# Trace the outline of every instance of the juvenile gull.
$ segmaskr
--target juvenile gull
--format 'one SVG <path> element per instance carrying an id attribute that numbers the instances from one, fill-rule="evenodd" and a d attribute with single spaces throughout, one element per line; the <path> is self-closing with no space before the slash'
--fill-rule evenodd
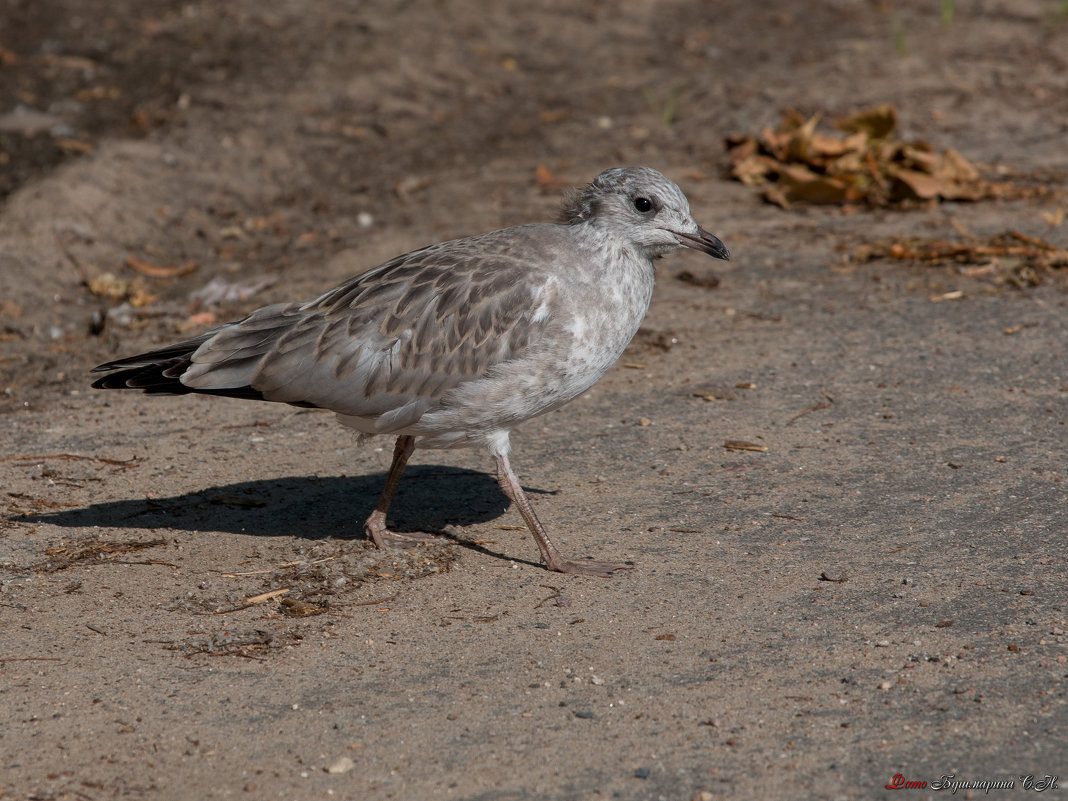
<path id="1" fill-rule="evenodd" d="M 517 507 L 537 543 L 545 566 L 551 571 L 606 576 L 629 563 L 566 560 L 549 540 L 509 463 L 509 432 L 523 421 L 558 408 L 589 389 L 619 357 L 636 332 L 649 307 L 654 283 L 654 259 L 686 246 L 724 260 L 730 256 L 723 243 L 692 220 L 687 199 L 675 183 L 650 167 L 609 169 L 565 202 L 563 223 L 524 225 L 433 245 L 394 258 L 305 303 L 282 303 L 261 308 L 243 319 L 166 348 L 100 365 L 93 372 L 109 372 L 92 385 L 98 389 L 133 388 L 152 395 L 197 393 L 271 401 L 335 411 L 338 421 L 365 436 L 397 434 L 393 460 L 380 497 L 364 528 L 380 549 L 426 539 L 430 534 L 393 532 L 385 525 L 388 508 L 413 449 L 483 446 L 495 457 L 499 487 Z"/>

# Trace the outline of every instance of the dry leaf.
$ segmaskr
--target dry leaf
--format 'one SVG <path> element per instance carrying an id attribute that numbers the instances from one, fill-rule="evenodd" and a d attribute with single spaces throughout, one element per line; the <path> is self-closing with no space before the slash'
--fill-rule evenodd
<path id="1" fill-rule="evenodd" d="M 110 272 L 106 272 L 87 281 L 87 288 L 94 295 L 116 303 L 129 302 L 132 307 L 140 308 L 150 305 L 159 298 L 145 289 L 140 278 L 136 277 L 131 279 L 119 278 Z"/>
<path id="2" fill-rule="evenodd" d="M 184 276 L 196 270 L 198 266 L 195 262 L 188 262 L 180 266 L 173 267 L 169 266 L 155 265 L 141 261 L 128 255 L 125 259 L 125 265 L 146 276 L 157 278 L 167 278 Z"/>
<path id="3" fill-rule="evenodd" d="M 847 117 L 841 118 L 835 121 L 835 125 L 838 129 L 853 133 L 862 133 L 873 139 L 882 139 L 888 137 L 896 127 L 897 117 L 896 108 L 888 103 L 863 110 Z"/>
<path id="4" fill-rule="evenodd" d="M 539 164 L 535 169 L 535 182 L 538 187 L 545 189 L 557 189 L 568 186 L 568 182 L 557 177 L 549 168 L 544 165 Z"/>
<path id="5" fill-rule="evenodd" d="M 191 315 L 182 323 L 178 327 L 178 332 L 183 332 L 191 329 L 209 326 L 216 322 L 217 316 L 212 312 L 199 312 Z"/>
<path id="6" fill-rule="evenodd" d="M 836 121 L 836 126 L 848 134 L 841 138 L 818 132 L 819 116 L 805 118 L 795 111 L 786 111 L 777 130 L 766 128 L 757 136 L 735 136 L 725 140 L 731 163 L 730 176 L 747 185 L 761 187 L 764 199 L 785 208 L 794 203 L 846 205 L 864 202 L 872 206 L 929 203 L 940 199 L 969 200 L 1024 194 L 1024 190 L 1006 184 L 983 181 L 978 169 L 954 149 L 938 152 L 924 141 L 902 142 L 891 139 L 896 122 L 896 109 L 884 104 Z"/>
<path id="7" fill-rule="evenodd" d="M 1045 222 L 1054 227 L 1058 227 L 1065 221 L 1065 210 L 1059 207 L 1051 212 L 1040 212 L 1040 215 Z"/>
<path id="8" fill-rule="evenodd" d="M 91 142 L 67 137 L 56 137 L 53 141 L 64 153 L 72 155 L 82 155 L 91 152 L 95 146 Z"/>
<path id="9" fill-rule="evenodd" d="M 894 181 L 891 192 L 894 197 L 926 200 L 939 197 L 944 186 L 944 181 L 934 176 L 910 169 L 891 166 L 888 173 Z"/>
<path id="10" fill-rule="evenodd" d="M 283 598 L 280 602 L 280 607 L 282 614 L 292 617 L 302 617 L 313 616 L 325 613 L 328 609 L 323 606 L 308 603 L 297 599 L 289 598 Z"/>
<path id="11" fill-rule="evenodd" d="M 1068 267 L 1068 249 L 1060 248 L 1043 240 L 1014 231 L 1009 231 L 983 240 L 971 238 L 966 241 L 951 241 L 913 238 L 869 243 L 857 249 L 852 256 L 853 261 L 862 262 L 885 258 L 918 262 L 934 266 L 955 265 L 962 274 L 972 277 L 989 276 L 996 280 L 1020 287 L 1039 284 L 1042 275 L 1056 269 Z M 954 292 L 932 298 L 933 302 L 954 298 Z"/>

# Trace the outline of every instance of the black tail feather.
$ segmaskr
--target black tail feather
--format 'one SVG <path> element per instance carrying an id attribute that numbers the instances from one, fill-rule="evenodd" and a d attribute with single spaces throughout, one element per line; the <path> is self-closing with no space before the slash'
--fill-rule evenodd
<path id="1" fill-rule="evenodd" d="M 93 368 L 92 372 L 111 372 L 93 382 L 91 386 L 97 389 L 136 389 L 151 395 L 171 395 L 200 394 L 257 400 L 266 400 L 262 392 L 248 386 L 220 389 L 200 389 L 187 386 L 179 380 L 192 363 L 192 356 L 202 343 L 216 332 L 212 331 L 195 339 L 183 342 L 158 350 L 109 362 Z M 313 403 L 294 403 L 290 405 L 315 408 Z"/>
<path id="2" fill-rule="evenodd" d="M 250 387 L 240 387 L 221 389 L 196 389 L 182 384 L 179 377 L 191 362 L 186 358 L 151 364 L 119 370 L 94 381 L 91 386 L 97 389 L 136 389 L 151 395 L 170 395 L 203 394 L 247 399 L 266 400 L 261 392 Z"/>
<path id="3" fill-rule="evenodd" d="M 217 328 L 194 339 L 184 341 L 156 350 L 108 362 L 93 368 L 91 372 L 106 372 L 125 368 L 157 366 L 166 364 L 168 365 L 189 364 L 192 354 L 206 341 L 217 332 Z"/>
<path id="4" fill-rule="evenodd" d="M 193 391 L 181 383 L 178 377 L 189 364 L 188 359 L 182 360 L 177 359 L 156 364 L 149 364 L 120 370 L 102 377 L 93 382 L 92 387 L 99 389 L 140 389 L 148 394 L 167 394 L 171 395 L 186 394 Z M 168 376 L 167 372 L 177 366 L 177 375 Z"/>
<path id="5" fill-rule="evenodd" d="M 92 372 L 110 372 L 92 383 L 92 387 L 98 389 L 138 389 L 146 394 L 163 395 L 205 394 L 263 400 L 263 394 L 250 387 L 242 387 L 214 390 L 202 390 L 189 387 L 183 384 L 180 378 L 190 366 L 193 353 L 216 332 L 211 331 L 199 337 L 172 345 L 158 350 L 108 362 L 93 368 Z"/>

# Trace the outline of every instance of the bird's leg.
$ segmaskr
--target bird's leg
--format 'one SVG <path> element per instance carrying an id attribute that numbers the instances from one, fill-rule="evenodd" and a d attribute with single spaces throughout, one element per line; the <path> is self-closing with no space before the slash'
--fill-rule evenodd
<path id="1" fill-rule="evenodd" d="M 434 535 L 421 532 L 407 532 L 403 533 L 390 531 L 386 525 L 386 516 L 408 460 L 415 449 L 415 439 L 411 436 L 403 435 L 398 437 L 394 451 L 393 459 L 382 491 L 374 509 L 364 526 L 367 536 L 380 548 L 409 547 L 415 543 L 428 541 L 434 539 Z"/>
<path id="2" fill-rule="evenodd" d="M 549 539 L 547 534 L 537 517 L 515 474 L 511 468 L 506 454 L 496 454 L 497 474 L 499 485 L 507 497 L 515 504 L 539 547 L 542 559 L 548 570 L 556 572 L 607 577 L 617 570 L 633 568 L 633 564 L 622 562 L 572 561 L 564 558 Z"/>

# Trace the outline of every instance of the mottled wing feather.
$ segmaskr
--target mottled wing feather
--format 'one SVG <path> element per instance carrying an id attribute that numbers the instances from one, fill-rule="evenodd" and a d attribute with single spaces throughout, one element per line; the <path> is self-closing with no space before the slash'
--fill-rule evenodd
<path id="1" fill-rule="evenodd" d="M 508 238 L 492 234 L 432 246 L 400 257 L 352 279 L 307 304 L 280 304 L 259 310 L 240 322 L 220 329 L 200 341 L 181 380 L 192 391 L 226 394 L 256 393 L 268 400 L 327 408 L 352 417 L 382 418 L 382 431 L 409 425 L 459 383 L 482 376 L 491 366 L 518 356 L 535 341 L 549 321 L 550 288 L 544 268 L 531 269 L 537 263 L 537 237 L 517 237 L 513 228 Z"/>

